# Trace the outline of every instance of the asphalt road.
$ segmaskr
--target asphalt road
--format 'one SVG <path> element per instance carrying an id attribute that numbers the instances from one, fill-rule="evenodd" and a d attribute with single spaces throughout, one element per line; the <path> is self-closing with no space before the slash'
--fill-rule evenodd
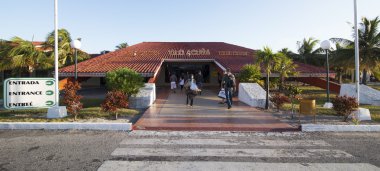
<path id="1" fill-rule="evenodd" d="M 0 133 L 0 170 L 97 170 L 101 165 L 104 171 L 114 167 L 113 163 L 103 164 L 109 162 L 124 162 L 133 161 L 146 166 L 148 162 L 165 161 L 178 163 L 166 164 L 174 168 L 186 167 L 180 162 L 195 162 L 206 161 L 217 162 L 221 161 L 225 163 L 232 162 L 243 162 L 248 165 L 255 162 L 263 164 L 280 163 L 313 163 L 334 163 L 355 164 L 364 163 L 374 166 L 380 167 L 380 133 L 250 133 L 220 132 L 158 132 L 138 131 L 130 132 L 92 131 L 46 131 L 42 130 L 24 131 L 2 131 Z M 194 150 L 199 152 L 187 154 L 188 150 Z M 314 150 L 308 154 L 304 151 L 309 149 Z M 118 163 L 119 168 L 124 163 Z M 130 162 L 124 166 L 131 166 Z M 236 156 L 232 155 L 236 151 Z M 120 170 L 129 170 L 125 168 Z"/>
<path id="2" fill-rule="evenodd" d="M 2 131 L 0 133 L 0 170 L 96 170 L 105 160 L 109 159 L 111 152 L 117 147 L 121 140 L 127 136 L 126 132 L 91 131 L 46 131 L 42 130 L 22 131 Z"/>

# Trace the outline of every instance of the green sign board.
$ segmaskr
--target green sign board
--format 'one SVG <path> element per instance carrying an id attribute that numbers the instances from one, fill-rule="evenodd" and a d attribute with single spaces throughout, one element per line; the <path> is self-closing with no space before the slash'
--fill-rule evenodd
<path id="1" fill-rule="evenodd" d="M 54 90 L 55 86 L 55 82 L 54 78 L 9 78 L 4 81 L 4 107 L 7 109 L 19 109 L 42 108 L 49 108 L 56 105 L 55 99 L 58 94 Z"/>

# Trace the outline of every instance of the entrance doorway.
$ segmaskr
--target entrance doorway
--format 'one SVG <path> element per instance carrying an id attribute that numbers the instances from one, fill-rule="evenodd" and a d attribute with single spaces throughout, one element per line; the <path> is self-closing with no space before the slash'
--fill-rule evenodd
<path id="1" fill-rule="evenodd" d="M 191 74 L 196 75 L 199 71 L 201 72 L 203 77 L 204 83 L 210 83 L 210 65 L 213 63 L 187 63 L 171 62 L 170 62 L 162 64 L 165 66 L 165 83 L 169 83 L 170 81 L 170 76 L 173 72 L 178 78 L 182 75 Z"/>
<path id="2" fill-rule="evenodd" d="M 171 73 L 177 74 L 176 75 L 178 79 L 183 73 L 184 77 L 187 73 L 190 74 L 196 74 L 200 71 L 201 71 L 203 78 L 204 82 L 204 86 L 219 86 L 218 77 L 218 73 L 221 70 L 219 66 L 213 61 L 195 61 L 197 62 L 191 61 L 165 61 L 162 65 L 160 71 L 157 76 L 155 80 L 156 86 L 165 86 L 169 85 L 170 81 L 170 77 Z"/>

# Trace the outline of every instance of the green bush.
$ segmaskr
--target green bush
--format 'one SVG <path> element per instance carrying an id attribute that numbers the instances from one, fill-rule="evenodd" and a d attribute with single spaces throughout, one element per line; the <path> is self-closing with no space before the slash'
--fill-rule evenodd
<path id="1" fill-rule="evenodd" d="M 260 81 L 261 77 L 261 72 L 260 67 L 259 65 L 247 64 L 248 65 L 244 65 L 240 72 L 239 77 L 240 82 L 249 83 L 258 83 Z"/>
<path id="2" fill-rule="evenodd" d="M 291 109 L 293 115 L 294 113 L 294 108 L 295 100 L 298 100 L 299 99 L 302 92 L 302 90 L 301 89 L 294 85 L 290 85 L 286 87 L 285 88 L 285 93 L 290 99 L 291 105 Z"/>
<path id="3" fill-rule="evenodd" d="M 107 72 L 106 77 L 107 87 L 111 90 L 116 90 L 121 91 L 130 96 L 135 95 L 140 91 L 138 90 L 144 86 L 143 77 L 138 73 L 130 69 L 126 68 L 122 68 L 114 71 Z"/>
<path id="4" fill-rule="evenodd" d="M 348 117 L 358 106 L 356 98 L 347 96 L 346 95 L 344 96 L 338 96 L 334 99 L 332 101 L 333 105 L 333 109 L 337 112 L 337 114 L 342 116 L 344 117 L 344 121 L 347 121 Z"/>

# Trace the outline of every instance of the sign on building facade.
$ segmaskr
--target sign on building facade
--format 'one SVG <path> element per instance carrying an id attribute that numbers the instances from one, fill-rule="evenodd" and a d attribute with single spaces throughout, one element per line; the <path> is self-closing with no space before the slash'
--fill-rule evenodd
<path id="1" fill-rule="evenodd" d="M 18 109 L 41 108 L 49 108 L 56 105 L 55 98 L 58 94 L 54 92 L 55 82 L 54 78 L 9 78 L 4 81 L 4 107 L 7 109 Z"/>

